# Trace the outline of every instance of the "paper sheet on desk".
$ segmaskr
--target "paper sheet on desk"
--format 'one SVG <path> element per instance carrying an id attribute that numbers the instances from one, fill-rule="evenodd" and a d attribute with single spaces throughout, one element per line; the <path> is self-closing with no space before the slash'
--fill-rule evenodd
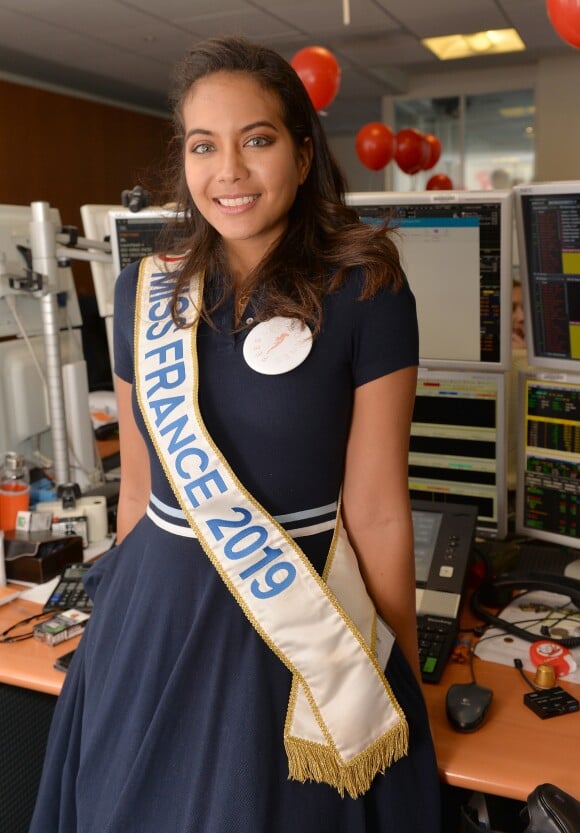
<path id="1" fill-rule="evenodd" d="M 35 602 L 44 605 L 57 585 L 59 579 L 59 575 L 49 581 L 32 587 L 28 590 L 24 591 L 20 594 L 20 598 L 26 600 Z"/>
<path id="2" fill-rule="evenodd" d="M 580 611 L 570 603 L 569 597 L 544 591 L 533 591 L 515 599 L 500 613 L 501 617 L 537 635 L 539 640 L 549 638 L 541 633 L 541 626 L 547 626 L 554 629 L 553 638 L 572 637 L 580 637 Z M 515 658 L 519 658 L 527 671 L 535 673 L 535 667 L 530 658 L 530 648 L 532 643 L 494 627 L 488 629 L 475 647 L 475 657 L 511 666 Z M 580 647 L 570 650 L 578 669 L 561 679 L 580 684 Z"/>

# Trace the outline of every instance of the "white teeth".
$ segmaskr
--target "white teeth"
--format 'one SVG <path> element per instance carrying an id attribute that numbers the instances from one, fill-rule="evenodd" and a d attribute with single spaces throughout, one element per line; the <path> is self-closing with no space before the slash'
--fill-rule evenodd
<path id="1" fill-rule="evenodd" d="M 254 196 L 243 196 L 245 197 L 231 198 L 232 199 L 224 198 L 219 198 L 218 202 L 225 207 L 233 207 L 245 205 L 249 204 L 254 201 L 255 201 L 256 197 Z"/>

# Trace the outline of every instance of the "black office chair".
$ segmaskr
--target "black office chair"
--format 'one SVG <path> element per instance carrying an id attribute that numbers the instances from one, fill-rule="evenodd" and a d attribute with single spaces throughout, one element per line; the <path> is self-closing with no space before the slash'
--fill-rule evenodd
<path id="1" fill-rule="evenodd" d="M 510 804 L 511 819 L 509 812 L 498 813 L 502 827 L 509 823 L 509 829 L 500 830 L 496 828 L 494 814 L 491 806 L 493 802 L 486 802 L 486 818 L 482 821 L 477 806 L 477 802 L 469 803 L 461 808 L 462 833 L 580 833 L 580 801 L 556 786 L 547 783 L 538 786 L 530 794 L 522 808 L 516 807 L 514 812 L 514 803 Z"/>

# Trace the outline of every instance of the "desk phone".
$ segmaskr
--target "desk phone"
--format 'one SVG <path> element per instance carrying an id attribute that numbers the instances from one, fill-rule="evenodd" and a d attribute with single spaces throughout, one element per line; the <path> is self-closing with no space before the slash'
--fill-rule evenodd
<path id="1" fill-rule="evenodd" d="M 478 511 L 477 506 L 411 499 L 413 525 L 416 584 L 416 609 L 419 637 L 419 647 L 422 682 L 438 682 L 455 645 L 459 627 L 459 616 L 473 540 L 475 535 Z"/>

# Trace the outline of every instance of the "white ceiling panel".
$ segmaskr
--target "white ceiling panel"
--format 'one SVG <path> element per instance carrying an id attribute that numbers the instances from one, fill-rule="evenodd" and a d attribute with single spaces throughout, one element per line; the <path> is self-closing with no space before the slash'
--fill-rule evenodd
<path id="1" fill-rule="evenodd" d="M 195 26 L 195 30 L 203 37 L 211 37 L 221 35 L 243 35 L 257 39 L 261 38 L 294 36 L 297 32 L 293 26 L 263 11 L 254 9 L 247 9 L 215 13 L 188 19 L 185 23 L 190 27 Z"/>
<path id="2" fill-rule="evenodd" d="M 215 12 L 218 7 L 220 11 L 239 11 L 250 8 L 253 4 L 242 0 L 204 0 L 166 0 L 162 3 L 158 0 L 115 0 L 118 4 L 130 9 L 168 20 L 177 21 L 190 18 L 194 15 L 203 16 Z"/>
<path id="3" fill-rule="evenodd" d="M 374 66 L 383 64 L 388 66 L 414 64 L 422 61 L 436 64 L 437 60 L 430 51 L 421 45 L 419 41 L 406 34 L 396 34 L 385 37 L 375 36 L 370 38 L 340 45 L 341 53 L 347 55 L 351 60 L 364 66 Z"/>
<path id="4" fill-rule="evenodd" d="M 378 3 L 386 9 L 398 20 L 400 24 L 418 37 L 427 37 L 478 31 L 483 29 L 502 28 L 510 26 L 498 3 L 493 0 L 446 0 L 442 2 L 425 3 L 420 0 L 377 0 Z"/>
<path id="5" fill-rule="evenodd" d="M 114 48 L 121 54 L 125 51 L 168 64 L 173 64 L 191 45 L 193 40 L 200 36 L 191 37 L 193 33 L 173 27 L 156 27 L 149 24 L 142 24 L 141 26 L 119 27 L 114 30 L 101 32 L 96 40 L 100 43 L 105 43 Z"/>
<path id="6" fill-rule="evenodd" d="M 298 0 L 294 3 L 287 0 L 268 0 L 267 4 L 259 2 L 264 8 L 270 9 L 273 14 L 289 22 L 302 32 L 319 33 L 346 39 L 357 36 L 361 32 L 389 32 L 399 28 L 397 22 L 379 5 L 371 0 L 349 0 L 350 24 L 346 25 L 343 20 L 343 5 L 341 0 L 320 0 L 316 2 L 309 0 Z"/>
<path id="7" fill-rule="evenodd" d="M 69 47 L 76 51 L 76 45 L 81 37 L 77 34 L 45 22 L 24 16 L 11 10 L 0 9 L 0 45 L 16 50 L 31 54 L 34 58 L 41 57 L 47 58 L 58 57 L 59 59 L 66 58 L 66 51 Z M 81 39 L 86 42 L 90 39 L 86 36 Z"/>
<path id="8" fill-rule="evenodd" d="M 505 10 L 511 21 L 511 25 L 517 28 L 528 49 L 548 48 L 561 49 L 563 42 L 552 26 L 547 14 L 545 0 L 504 0 Z"/>
<path id="9" fill-rule="evenodd" d="M 0 71 L 50 83 L 64 83 L 80 93 L 111 97 L 117 102 L 166 112 L 168 70 L 198 38 L 223 34 L 242 34 L 276 48 L 289 60 L 303 46 L 321 44 L 333 51 L 341 64 L 343 79 L 340 92 L 324 120 L 328 130 L 340 130 L 353 120 L 348 115 L 380 112 L 380 96 L 405 91 L 414 73 L 449 71 L 454 67 L 437 61 L 420 43 L 420 37 L 516 26 L 529 51 L 506 56 L 491 56 L 455 63 L 458 72 L 470 67 L 529 65 L 545 55 L 578 53 L 556 34 L 547 17 L 545 0 L 349 0 L 351 24 L 343 25 L 343 0 L 0 0 Z"/>
<path id="10" fill-rule="evenodd" d="M 134 11 L 120 4 L 115 0 L 99 0 L 99 2 L 82 2 L 76 0 L 22 0 L 10 0 L 10 2 L 2 2 L 0 6 L 4 8 L 11 8 L 25 17 L 47 22 L 55 26 L 65 29 L 80 29 L 80 31 L 97 33 L 102 30 L 110 30 L 117 26 L 129 26 L 135 23 L 136 16 Z"/>

